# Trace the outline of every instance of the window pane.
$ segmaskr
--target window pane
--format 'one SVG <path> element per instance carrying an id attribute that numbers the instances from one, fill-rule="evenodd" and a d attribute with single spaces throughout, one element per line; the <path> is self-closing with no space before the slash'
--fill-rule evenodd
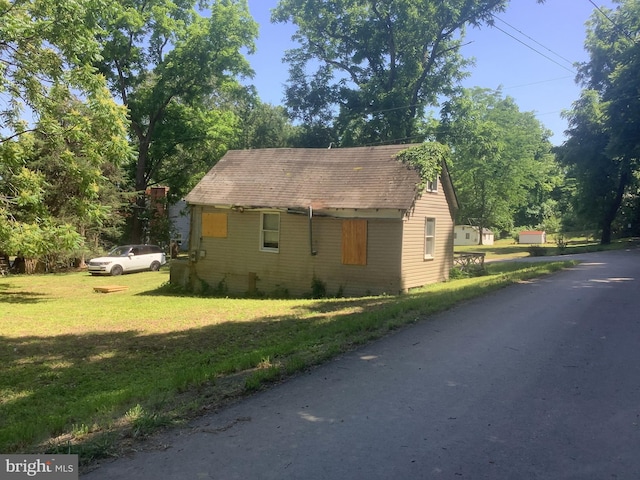
<path id="1" fill-rule="evenodd" d="M 278 232 L 272 232 L 267 231 L 263 232 L 263 239 L 264 237 L 263 247 L 270 248 L 278 248 L 278 243 L 279 239 Z"/>
<path id="2" fill-rule="evenodd" d="M 435 253 L 435 218 L 425 218 L 425 230 L 424 253 L 424 258 L 433 258 Z"/>
<path id="3" fill-rule="evenodd" d="M 279 226 L 279 214 L 263 214 L 263 229 L 271 231 L 277 231 Z"/>
<path id="4" fill-rule="evenodd" d="M 427 238 L 425 244 L 426 251 L 426 255 L 431 256 L 433 256 L 434 248 L 434 239 L 432 238 Z"/>
<path id="5" fill-rule="evenodd" d="M 273 251 L 277 252 L 279 248 L 279 213 L 262 213 L 261 217 L 262 219 L 261 242 L 260 249 L 267 251 Z"/>
<path id="6" fill-rule="evenodd" d="M 435 234 L 435 219 L 427 219 L 426 224 L 426 235 L 429 236 L 434 236 Z"/>

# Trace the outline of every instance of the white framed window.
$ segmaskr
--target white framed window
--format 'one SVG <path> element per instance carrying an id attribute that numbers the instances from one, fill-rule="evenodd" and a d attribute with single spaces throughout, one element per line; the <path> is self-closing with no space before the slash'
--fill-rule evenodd
<path id="1" fill-rule="evenodd" d="M 436 222 L 436 218 L 425 217 L 424 238 L 424 259 L 433 259 L 435 256 L 435 244 Z"/>
<path id="2" fill-rule="evenodd" d="M 470 239 L 470 233 L 466 233 L 465 235 L 465 239 L 468 240 Z"/>
<path id="3" fill-rule="evenodd" d="M 438 179 L 436 176 L 435 178 L 427 182 L 426 190 L 430 192 L 437 192 L 438 190 Z"/>
<path id="4" fill-rule="evenodd" d="M 268 252 L 279 252 L 279 238 L 280 218 L 280 214 L 276 212 L 261 212 L 260 233 L 260 250 Z"/>

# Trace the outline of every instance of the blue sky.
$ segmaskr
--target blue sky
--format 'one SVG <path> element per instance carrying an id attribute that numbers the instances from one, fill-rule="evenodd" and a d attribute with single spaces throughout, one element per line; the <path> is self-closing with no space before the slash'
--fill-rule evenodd
<path id="1" fill-rule="evenodd" d="M 506 11 L 498 16 L 496 26 L 540 52 L 536 52 L 500 30 L 488 26 L 467 31 L 466 40 L 470 44 L 463 48 L 463 55 L 475 58 L 475 66 L 470 69 L 471 76 L 462 83 L 465 87 L 502 88 L 503 93 L 514 98 L 522 111 L 533 111 L 544 126 L 553 132 L 551 142 L 557 145 L 562 144 L 567 123 L 560 115 L 578 98 L 580 89 L 575 82 L 574 68 L 570 63 L 588 60 L 588 56 L 583 47 L 586 31 L 585 23 L 596 8 L 589 0 L 548 0 L 542 5 L 533 0 L 512 0 Z M 251 14 L 260 25 L 260 36 L 257 42 L 257 53 L 248 57 L 256 74 L 252 82 L 257 88 L 262 101 L 277 105 L 282 103 L 284 85 L 288 76 L 287 65 L 282 63 L 284 51 L 295 46 L 290 40 L 296 26 L 270 23 L 270 12 L 277 4 L 279 0 L 248 0 Z M 610 0 L 592 0 L 598 6 L 612 8 L 615 4 Z"/>

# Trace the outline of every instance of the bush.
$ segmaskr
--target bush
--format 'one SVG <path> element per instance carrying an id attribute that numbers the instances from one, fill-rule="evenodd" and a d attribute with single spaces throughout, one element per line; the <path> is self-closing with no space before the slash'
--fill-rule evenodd
<path id="1" fill-rule="evenodd" d="M 546 248 L 536 245 L 532 245 L 528 247 L 528 251 L 530 255 L 530 256 L 537 257 L 546 256 L 547 252 Z"/>
<path id="2" fill-rule="evenodd" d="M 311 290 L 311 297 L 315 299 L 322 298 L 327 298 L 327 291 L 326 284 L 321 280 L 314 276 L 312 281 Z"/>

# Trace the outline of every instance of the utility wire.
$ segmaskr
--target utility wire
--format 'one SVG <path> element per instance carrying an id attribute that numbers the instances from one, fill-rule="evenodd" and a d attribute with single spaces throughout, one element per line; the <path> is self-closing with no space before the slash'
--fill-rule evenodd
<path id="1" fill-rule="evenodd" d="M 525 87 L 546 83 L 573 78 L 573 76 L 562 76 L 564 77 L 559 77 L 551 79 L 543 80 L 538 81 L 525 84 L 506 86 L 502 86 L 502 90 L 506 90 Z"/>
<path id="2" fill-rule="evenodd" d="M 503 23 L 514 30 L 533 42 L 539 46 L 543 48 L 552 54 L 568 63 L 569 65 L 573 66 L 574 62 L 566 58 L 554 51 L 542 44 L 520 30 L 504 20 L 496 16 L 497 15 L 492 15 L 493 18 Z"/>
<path id="3" fill-rule="evenodd" d="M 629 39 L 636 44 L 636 39 L 624 28 L 613 20 L 612 18 L 608 16 L 606 12 L 592 0 L 588 0 L 595 8 L 598 12 L 602 15 L 619 31 L 623 34 Z"/>
<path id="4" fill-rule="evenodd" d="M 575 71 L 560 63 L 548 56 L 536 49 L 530 45 L 511 34 L 503 29 L 499 27 L 494 24 L 493 27 L 525 46 L 530 49 L 537 53 L 548 60 L 566 70 L 575 75 L 576 73 Z"/>

